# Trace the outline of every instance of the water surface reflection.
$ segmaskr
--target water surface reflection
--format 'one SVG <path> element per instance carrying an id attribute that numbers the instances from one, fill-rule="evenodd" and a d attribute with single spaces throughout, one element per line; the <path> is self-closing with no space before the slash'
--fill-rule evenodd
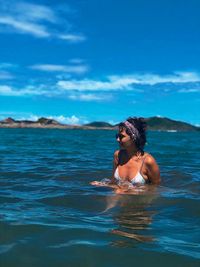
<path id="1" fill-rule="evenodd" d="M 151 225 L 153 221 L 153 217 L 157 212 L 156 210 L 152 210 L 152 202 L 157 200 L 158 194 L 158 190 L 154 187 L 148 186 L 144 187 L 143 185 L 142 191 L 140 187 L 134 191 L 127 194 L 115 194 L 107 197 L 107 205 L 106 212 L 113 208 L 113 219 L 117 227 L 111 231 L 113 234 L 127 238 L 127 240 L 118 240 L 112 244 L 114 245 L 127 246 L 128 242 L 126 241 L 129 239 L 136 240 L 142 242 L 153 242 L 155 239 L 151 232 Z"/>

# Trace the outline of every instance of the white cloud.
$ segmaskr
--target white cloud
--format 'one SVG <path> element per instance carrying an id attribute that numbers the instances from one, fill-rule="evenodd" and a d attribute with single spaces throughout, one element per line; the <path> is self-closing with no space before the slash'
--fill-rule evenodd
<path id="1" fill-rule="evenodd" d="M 121 85 L 116 82 L 113 82 L 109 80 L 105 82 L 105 81 L 92 80 L 88 79 L 83 79 L 85 80 L 72 80 L 68 81 L 62 80 L 57 83 L 58 87 L 59 87 L 64 90 L 69 90 L 69 91 L 73 90 L 84 91 L 92 91 L 105 90 L 103 91 L 111 90 L 124 89 L 127 84 L 121 84 Z"/>
<path id="2" fill-rule="evenodd" d="M 24 118 L 27 120 L 36 121 L 40 118 L 38 116 L 34 115 L 30 115 L 30 117 L 28 118 Z"/>
<path id="3" fill-rule="evenodd" d="M 69 75 L 75 73 L 77 74 L 82 73 L 87 70 L 87 66 L 83 65 L 52 65 L 44 64 L 42 65 L 33 65 L 32 68 L 44 71 L 55 72 L 59 73 L 53 79 L 57 79 L 61 78 L 57 83 L 51 79 L 44 84 L 38 84 L 28 85 L 23 88 L 9 86 L 5 84 L 0 85 L 0 95 L 11 96 L 41 96 L 52 97 L 63 96 L 72 100 L 85 101 L 110 101 L 114 96 L 111 92 L 122 90 L 140 93 L 155 87 L 158 90 L 164 91 L 168 85 L 171 92 L 174 88 L 178 93 L 195 93 L 199 92 L 200 77 L 198 73 L 182 73 L 171 75 L 153 75 L 149 74 L 141 75 L 136 74 L 128 75 L 123 75 L 107 76 L 106 80 L 82 79 L 72 79 Z M 11 79 L 12 77 L 9 73 L 0 71 L 0 79 Z M 149 87 L 144 87 L 140 86 L 138 90 L 138 85 L 152 85 Z M 188 84 L 194 88 L 187 88 Z M 67 74 L 67 80 L 62 77 L 66 76 Z M 183 87 L 185 82 L 185 88 Z"/>
<path id="4" fill-rule="evenodd" d="M 45 20 L 51 22 L 56 22 L 57 20 L 57 18 L 53 10 L 46 6 L 42 5 L 32 4 L 24 2 L 23 2 L 16 4 L 16 10 L 13 11 L 17 14 L 15 15 L 21 16 L 22 13 L 23 15 L 23 19 L 29 20 L 32 21 Z"/>
<path id="5" fill-rule="evenodd" d="M 134 90 L 133 86 L 138 84 L 147 85 L 152 85 L 168 83 L 179 83 L 196 82 L 200 82 L 200 77 L 199 73 L 193 72 L 174 72 L 174 74 L 170 75 L 143 74 L 122 75 L 108 76 L 105 81 L 99 80 L 86 79 L 82 80 L 60 80 L 57 84 L 57 86 L 64 90 L 69 90 L 88 91 L 96 91 L 100 90 L 104 91 L 115 90 Z"/>
<path id="6" fill-rule="evenodd" d="M 41 117 L 39 117 L 35 115 L 31 115 L 25 116 L 24 114 L 19 116 L 18 114 L 14 114 L 17 115 L 17 118 L 14 119 L 19 120 L 25 120 L 32 121 L 36 121 Z"/>
<path id="7" fill-rule="evenodd" d="M 86 37 L 84 35 L 78 34 L 66 34 L 64 35 L 58 35 L 59 38 L 67 41 L 75 43 L 77 42 L 81 42 L 86 40 Z"/>
<path id="8" fill-rule="evenodd" d="M 28 87 L 22 89 L 14 88 L 11 87 L 6 85 L 0 85 L 0 95 L 9 96 L 22 97 L 27 96 L 31 97 L 32 96 L 42 96 L 53 97 L 65 94 L 69 99 L 76 101 L 83 101 L 87 102 L 92 101 L 109 101 L 113 98 L 111 94 L 95 94 L 71 92 L 69 94 L 62 90 L 57 89 L 53 87 L 44 85 L 45 84 L 40 84 L 42 85 L 34 86 L 26 86 Z"/>
<path id="9" fill-rule="evenodd" d="M 119 121 L 109 120 L 108 123 L 112 125 L 116 125 L 119 124 Z"/>
<path id="10" fill-rule="evenodd" d="M 107 101 L 111 99 L 111 96 L 109 95 L 104 95 L 88 94 L 84 94 L 80 93 L 82 94 L 71 94 L 67 97 L 73 100 L 86 101 L 86 102 L 89 101 L 87 102 L 92 101 Z"/>
<path id="11" fill-rule="evenodd" d="M 200 81 L 200 74 L 195 72 L 179 72 L 177 71 L 170 75 L 160 75 L 148 73 L 146 74 L 135 74 L 129 75 L 115 76 L 111 76 L 109 77 L 111 82 L 116 82 L 119 84 L 128 84 L 132 83 L 139 84 L 144 84 L 153 85 L 161 83 L 181 83 L 192 82 L 196 82 Z"/>
<path id="12" fill-rule="evenodd" d="M 78 124 L 80 123 L 80 119 L 77 116 L 73 115 L 70 117 L 66 117 L 63 115 L 55 116 L 57 115 L 41 115 L 41 116 L 30 114 L 32 115 L 27 116 L 23 116 L 17 119 L 22 120 L 26 120 L 37 121 L 39 118 L 44 117 L 48 119 L 52 119 L 64 124 Z"/>
<path id="13" fill-rule="evenodd" d="M 36 65 L 30 66 L 30 68 L 37 70 L 49 72 L 59 72 L 74 73 L 79 74 L 84 73 L 88 71 L 88 66 L 86 65 L 75 65 L 77 66 L 71 65 L 62 65 L 44 64 L 38 64 Z"/>
<path id="14" fill-rule="evenodd" d="M 5 62 L 1 62 L 0 65 L 0 80 L 9 80 L 14 79 L 14 75 L 11 73 L 9 72 L 13 69 L 15 69 L 19 66 L 18 65 L 10 63 Z"/>
<path id="15" fill-rule="evenodd" d="M 70 117 L 66 117 L 62 115 L 58 116 L 47 116 L 47 118 L 52 119 L 54 119 L 61 123 L 65 124 L 69 124 L 78 125 L 80 124 L 80 120 L 77 116 L 73 115 Z"/>
<path id="16" fill-rule="evenodd" d="M 86 37 L 81 33 L 78 34 L 68 30 L 73 28 L 66 18 L 66 8 L 60 9 L 55 6 L 53 8 L 43 5 L 34 4 L 23 2 L 11 1 L 7 2 L 0 0 L 0 21 L 1 31 L 6 32 L 12 32 L 24 34 L 29 34 L 36 37 L 43 38 L 52 38 L 61 39 L 66 41 L 75 43 L 85 41 Z M 67 9 L 68 14 L 70 9 Z"/>
<path id="17" fill-rule="evenodd" d="M 157 118 L 164 118 L 164 117 L 160 115 L 156 115 Z"/>
<path id="18" fill-rule="evenodd" d="M 84 62 L 84 60 L 80 58 L 73 58 L 69 60 L 69 63 L 76 64 L 80 64 Z"/>
<path id="19" fill-rule="evenodd" d="M 70 116 L 58 115 L 43 115 L 25 114 L 27 113 L 22 114 L 17 112 L 1 112 L 0 115 L 0 119 L 5 119 L 5 117 L 10 117 L 11 115 L 14 119 L 18 120 L 22 120 L 37 121 L 39 118 L 44 117 L 48 119 L 52 119 L 57 121 L 63 124 L 76 125 L 78 125 L 89 122 L 82 117 L 78 117 L 75 115 Z"/>
<path id="20" fill-rule="evenodd" d="M 32 86 L 28 86 L 24 89 L 19 89 L 13 88 L 9 86 L 5 85 L 0 85 L 0 95 L 9 96 L 29 96 L 40 95 L 44 95 L 48 96 L 49 95 L 49 91 L 46 91 L 42 89 L 42 86 L 39 86 L 35 88 Z"/>
<path id="21" fill-rule="evenodd" d="M 195 88 L 193 89 L 182 89 L 177 92 L 181 93 L 195 93 L 200 92 L 200 88 Z"/>
<path id="22" fill-rule="evenodd" d="M 8 16 L 6 17 L 1 17 L 0 20 L 0 24 L 6 25 L 11 27 L 16 30 L 20 33 L 28 33 L 38 37 L 49 37 L 50 35 L 45 27 L 45 26 L 34 23 L 29 22 L 25 21 L 19 21 L 15 18 L 13 18 Z"/>
<path id="23" fill-rule="evenodd" d="M 11 63 L 3 62 L 1 63 L 0 64 L 0 69 L 3 69 L 1 70 L 6 69 L 11 69 L 16 68 L 19 66 L 16 64 Z"/>
<path id="24" fill-rule="evenodd" d="M 13 91 L 12 88 L 6 85 L 0 85 L 0 95 L 12 95 Z"/>

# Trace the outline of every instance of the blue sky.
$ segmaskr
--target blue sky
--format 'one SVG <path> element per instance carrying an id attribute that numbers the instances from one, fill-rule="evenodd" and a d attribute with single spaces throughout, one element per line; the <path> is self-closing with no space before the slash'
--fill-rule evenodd
<path id="1" fill-rule="evenodd" d="M 200 0 L 82 0 L 32 1 L 0 0 L 0 119 L 7 117 L 12 117 L 16 119 L 31 119 L 35 120 L 42 116 L 54 118 L 64 123 L 80 124 L 92 121 L 106 121 L 115 123 L 125 119 L 130 116 L 161 116 L 184 121 L 194 124 L 200 124 L 200 20 L 199 12 L 200 8 Z"/>

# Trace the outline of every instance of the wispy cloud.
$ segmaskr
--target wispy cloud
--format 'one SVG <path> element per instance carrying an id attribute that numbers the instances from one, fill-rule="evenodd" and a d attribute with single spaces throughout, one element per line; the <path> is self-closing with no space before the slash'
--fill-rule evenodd
<path id="1" fill-rule="evenodd" d="M 85 41 L 86 37 L 81 33 L 76 33 L 69 30 L 73 27 L 66 19 L 66 15 L 69 11 L 69 9 L 60 11 L 59 8 L 55 9 L 48 7 L 44 5 L 40 5 L 31 3 L 10 1 L 6 4 L 4 0 L 0 0 L 0 24 L 2 32 L 12 32 L 24 34 L 28 34 L 40 38 L 55 38 L 64 40 L 68 42 L 73 42 L 75 43 Z"/>
<path id="2" fill-rule="evenodd" d="M 200 87 L 199 88 L 187 89 L 183 89 L 177 91 L 180 93 L 195 93 L 199 92 L 200 94 Z"/>
<path id="3" fill-rule="evenodd" d="M 175 72 L 174 74 L 170 75 L 143 74 L 121 75 L 122 76 L 116 75 L 108 76 L 104 81 L 100 80 L 85 79 L 83 80 L 61 80 L 57 83 L 58 87 L 63 88 L 61 89 L 66 90 L 91 91 L 96 91 L 100 90 L 104 91 L 115 90 L 133 90 L 135 85 L 152 85 L 172 83 L 176 84 L 177 83 L 200 82 L 200 74 L 195 72 Z"/>
<path id="4" fill-rule="evenodd" d="M 67 97 L 73 100 L 86 101 L 84 102 L 95 101 L 110 101 L 112 97 L 111 95 L 106 94 L 102 95 L 104 94 L 85 94 L 81 93 L 79 94 L 75 93 L 77 94 L 71 94 Z"/>
<path id="5" fill-rule="evenodd" d="M 18 65 L 10 63 L 5 62 L 1 62 L 0 65 L 0 80 L 9 80 L 14 79 L 14 76 L 10 71 L 17 68 L 18 66 Z"/>
<path id="6" fill-rule="evenodd" d="M 14 76 L 10 73 L 6 71 L 0 71 L 0 80 L 9 80 L 14 79 Z"/>
<path id="7" fill-rule="evenodd" d="M 6 70 L 9 69 L 14 69 L 18 67 L 18 65 L 16 64 L 4 62 L 0 63 L 0 69 Z"/>
<path id="8" fill-rule="evenodd" d="M 79 74 L 84 73 L 88 71 L 88 66 L 86 65 L 62 65 L 44 64 L 39 64 L 31 66 L 30 67 L 31 69 L 43 71 L 50 72 L 59 72 L 74 73 Z"/>
<path id="9" fill-rule="evenodd" d="M 76 117 L 78 116 L 72 115 L 71 117 L 67 117 L 62 115 L 58 116 L 48 116 L 48 118 L 57 120 L 58 121 L 61 123 L 68 124 L 78 124 L 76 125 L 80 124 L 81 121 L 80 118 Z"/>
<path id="10" fill-rule="evenodd" d="M 74 43 L 81 42 L 86 40 L 86 37 L 82 34 L 67 34 L 63 35 L 58 35 L 58 36 L 60 39 L 68 41 Z"/>
<path id="11" fill-rule="evenodd" d="M 126 87 L 132 83 L 118 83 L 118 81 L 112 82 L 108 77 L 108 80 L 106 81 L 94 80 L 89 79 L 79 80 L 72 80 L 68 81 L 62 80 L 57 83 L 58 87 L 62 89 L 68 91 L 66 90 L 72 91 L 70 90 L 87 91 L 95 91 L 102 90 L 104 91 L 121 89 L 128 88 Z"/>
<path id="12" fill-rule="evenodd" d="M 81 64 L 85 62 L 86 61 L 80 58 L 73 58 L 69 60 L 69 63 L 74 64 Z"/>
<path id="13" fill-rule="evenodd" d="M 8 16 L 6 17 L 1 17 L 0 20 L 0 24 L 10 26 L 18 32 L 21 33 L 28 33 L 37 37 L 50 37 L 50 34 L 45 27 L 45 26 L 33 23 L 26 21 L 18 21 L 14 18 Z"/>
<path id="14" fill-rule="evenodd" d="M 8 96 L 12 95 L 13 91 L 12 88 L 6 85 L 0 85 L 0 95 L 8 95 Z"/>
<path id="15" fill-rule="evenodd" d="M 193 72 L 194 73 L 183 72 L 169 76 L 170 75 L 156 75 L 150 74 L 138 75 L 140 74 L 107 76 L 105 80 L 81 79 L 74 79 L 69 75 L 83 73 L 87 71 L 87 66 L 83 65 L 52 65 L 45 64 L 41 65 L 34 65 L 30 67 L 36 70 L 48 72 L 55 72 L 59 74 L 45 83 L 38 84 L 38 83 L 32 81 L 32 85 L 27 85 L 23 87 L 15 87 L 8 85 L 4 82 L 0 86 L 0 95 L 21 97 L 19 96 L 28 96 L 30 97 L 35 96 L 58 97 L 63 96 L 74 101 L 110 101 L 115 98 L 113 92 L 128 91 L 139 93 L 146 91 L 156 90 L 157 91 L 168 93 L 176 91 L 178 93 L 196 93 L 200 92 L 200 74 Z M 0 71 L 0 80 L 12 78 L 9 73 Z M 57 82 L 55 80 L 63 77 L 67 75 L 67 79 L 62 79 Z"/>
<path id="16" fill-rule="evenodd" d="M 47 96 L 51 93 L 48 91 L 43 89 L 42 86 L 32 87 L 34 86 L 27 86 L 27 88 L 23 89 L 17 89 L 10 86 L 4 85 L 0 85 L 0 95 L 9 96 L 26 96 L 43 95 Z"/>
<path id="17" fill-rule="evenodd" d="M 21 17 L 22 13 L 23 14 L 23 18 L 24 20 L 37 21 L 45 20 L 46 21 L 52 22 L 52 23 L 57 21 L 57 17 L 54 11 L 49 7 L 43 5 L 39 5 L 31 3 L 23 2 L 19 2 L 19 3 L 15 5 L 14 15 L 15 14 Z"/>

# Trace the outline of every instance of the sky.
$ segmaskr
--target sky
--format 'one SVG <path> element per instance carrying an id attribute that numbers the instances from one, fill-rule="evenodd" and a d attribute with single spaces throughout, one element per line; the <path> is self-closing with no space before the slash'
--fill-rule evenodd
<path id="1" fill-rule="evenodd" d="M 96 121 L 104 121 L 112 123 L 120 122 L 131 116 L 149 117 L 160 116 L 183 121 L 200 126 L 200 14 L 200 0 L 56 0 L 24 0 L 0 0 L 0 119 L 8 118 L 36 120 L 40 117 L 54 118 L 60 122 L 70 124 L 81 124 Z"/>

